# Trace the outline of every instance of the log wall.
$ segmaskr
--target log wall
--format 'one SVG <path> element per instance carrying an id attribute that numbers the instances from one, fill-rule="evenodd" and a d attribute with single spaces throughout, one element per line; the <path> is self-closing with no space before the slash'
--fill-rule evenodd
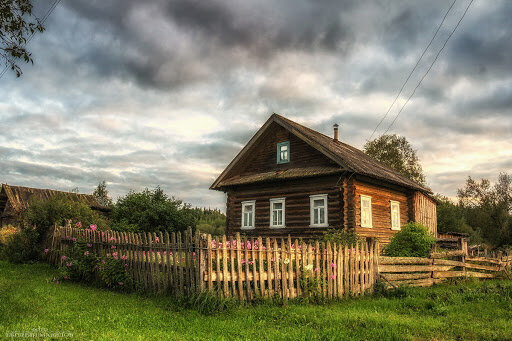
<path id="1" fill-rule="evenodd" d="M 432 234 L 437 237 L 437 205 L 435 201 L 431 198 L 424 194 L 416 190 L 410 197 L 409 202 L 412 207 L 412 220 L 421 223 L 427 227 Z"/>

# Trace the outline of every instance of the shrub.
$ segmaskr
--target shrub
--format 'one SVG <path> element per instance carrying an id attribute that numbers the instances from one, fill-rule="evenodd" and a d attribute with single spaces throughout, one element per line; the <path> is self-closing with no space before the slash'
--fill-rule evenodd
<path id="1" fill-rule="evenodd" d="M 2 248 L 7 242 L 10 237 L 16 233 L 20 232 L 20 228 L 10 225 L 9 225 L 1 227 L 0 230 L 0 248 Z"/>
<path id="2" fill-rule="evenodd" d="M 23 218 L 27 225 L 37 226 L 38 242 L 42 241 L 45 235 L 55 224 L 64 225 L 69 219 L 74 223 L 79 222 L 84 226 L 88 226 L 95 223 L 100 229 L 104 229 L 107 224 L 106 220 L 97 212 L 92 210 L 87 204 L 80 202 L 75 202 L 71 200 L 64 195 L 57 195 L 47 200 L 43 200 L 37 199 L 31 200 L 30 204 L 23 214 Z"/>
<path id="3" fill-rule="evenodd" d="M 115 252 L 111 254 L 108 254 L 104 257 L 98 262 L 97 266 L 99 277 L 103 284 L 109 288 L 116 290 L 128 291 L 134 288 L 134 284 L 133 280 L 127 270 L 127 265 L 125 257 L 119 257 L 117 253 Z"/>
<path id="4" fill-rule="evenodd" d="M 39 252 L 37 245 L 38 233 L 33 229 L 25 228 L 13 234 L 12 234 L 6 238 L 6 242 L 2 249 L 2 257 L 8 261 L 15 264 L 24 263 L 39 259 Z"/>
<path id="5" fill-rule="evenodd" d="M 387 256 L 396 257 L 427 257 L 429 254 L 432 246 L 435 242 L 435 238 L 431 236 L 426 227 L 419 223 L 411 222 L 401 228 L 401 230 L 394 235 L 386 249 L 385 252 Z"/>
<path id="6" fill-rule="evenodd" d="M 119 198 L 113 209 L 111 214 L 112 222 L 112 228 L 121 231 L 140 232 L 175 231 L 183 231 L 195 225 L 194 215 L 189 205 L 185 204 L 181 201 L 167 195 L 159 188 L 152 190 L 146 189 L 141 192 L 130 192 L 126 196 Z"/>
<path id="7" fill-rule="evenodd" d="M 359 238 L 353 229 L 329 229 L 323 233 L 322 238 L 324 241 L 344 245 L 352 245 L 358 242 Z"/>
<path id="8" fill-rule="evenodd" d="M 61 269 L 63 279 L 67 279 L 76 281 L 80 281 L 90 283 L 95 280 L 95 269 L 98 263 L 98 259 L 87 244 L 83 242 L 75 242 L 66 254 L 63 260 L 63 265 Z"/>

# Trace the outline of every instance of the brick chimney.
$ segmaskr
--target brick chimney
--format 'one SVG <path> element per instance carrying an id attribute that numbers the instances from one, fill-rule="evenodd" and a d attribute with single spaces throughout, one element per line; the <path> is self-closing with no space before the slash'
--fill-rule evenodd
<path id="1" fill-rule="evenodd" d="M 335 123 L 333 126 L 334 134 L 333 140 L 336 141 L 338 141 L 338 129 L 339 125 Z"/>

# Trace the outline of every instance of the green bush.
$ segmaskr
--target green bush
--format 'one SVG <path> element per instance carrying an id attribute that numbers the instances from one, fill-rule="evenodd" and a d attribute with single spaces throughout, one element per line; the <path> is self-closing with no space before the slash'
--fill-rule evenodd
<path id="1" fill-rule="evenodd" d="M 88 283 L 94 282 L 95 278 L 95 269 L 98 263 L 98 259 L 91 249 L 92 245 L 81 242 L 75 242 L 71 248 L 66 253 L 61 270 L 63 279 L 67 280 L 80 281 Z"/>
<path id="2" fill-rule="evenodd" d="M 126 196 L 119 198 L 113 209 L 111 215 L 113 230 L 136 232 L 183 231 L 195 225 L 194 215 L 189 205 L 185 204 L 181 201 L 167 195 L 159 188 L 152 190 L 146 189 L 141 192 L 130 192 Z"/>
<path id="3" fill-rule="evenodd" d="M 103 285 L 111 289 L 125 291 L 133 290 L 135 284 L 127 269 L 126 257 L 118 257 L 117 251 L 110 254 L 108 254 L 98 262 L 97 266 L 99 277 Z"/>
<path id="4" fill-rule="evenodd" d="M 25 228 L 16 233 L 9 236 L 6 240 L 6 242 L 2 249 L 2 257 L 8 261 L 17 264 L 30 262 L 38 259 L 40 255 L 37 242 L 38 240 L 38 235 L 35 229 Z"/>
<path id="5" fill-rule="evenodd" d="M 429 255 L 431 248 L 435 242 L 435 238 L 431 236 L 426 227 L 419 223 L 411 222 L 402 227 L 400 231 L 393 236 L 390 243 L 385 250 L 385 255 L 393 257 L 426 257 Z"/>
<path id="6" fill-rule="evenodd" d="M 64 226 L 67 220 L 71 220 L 73 224 L 80 222 L 82 226 L 89 226 L 91 223 L 97 225 L 100 229 L 104 229 L 107 224 L 107 220 L 97 212 L 93 210 L 85 203 L 72 201 L 64 195 L 57 195 L 47 200 L 43 200 L 37 199 L 31 200 L 29 207 L 23 213 L 23 218 L 27 225 L 37 227 L 38 242 L 42 242 L 46 234 L 55 224 Z"/>
<path id="7" fill-rule="evenodd" d="M 324 241 L 344 245 L 353 245 L 359 241 L 359 238 L 353 229 L 329 229 L 323 233 L 322 240 Z"/>

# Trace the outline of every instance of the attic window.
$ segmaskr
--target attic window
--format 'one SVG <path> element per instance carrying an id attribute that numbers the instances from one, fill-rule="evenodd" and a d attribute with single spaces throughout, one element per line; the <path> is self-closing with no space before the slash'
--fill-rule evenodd
<path id="1" fill-rule="evenodd" d="M 277 144 L 277 163 L 279 164 L 284 163 L 288 163 L 289 161 L 289 149 L 290 151 L 289 145 L 289 141 L 285 141 L 287 142 L 281 142 Z"/>

